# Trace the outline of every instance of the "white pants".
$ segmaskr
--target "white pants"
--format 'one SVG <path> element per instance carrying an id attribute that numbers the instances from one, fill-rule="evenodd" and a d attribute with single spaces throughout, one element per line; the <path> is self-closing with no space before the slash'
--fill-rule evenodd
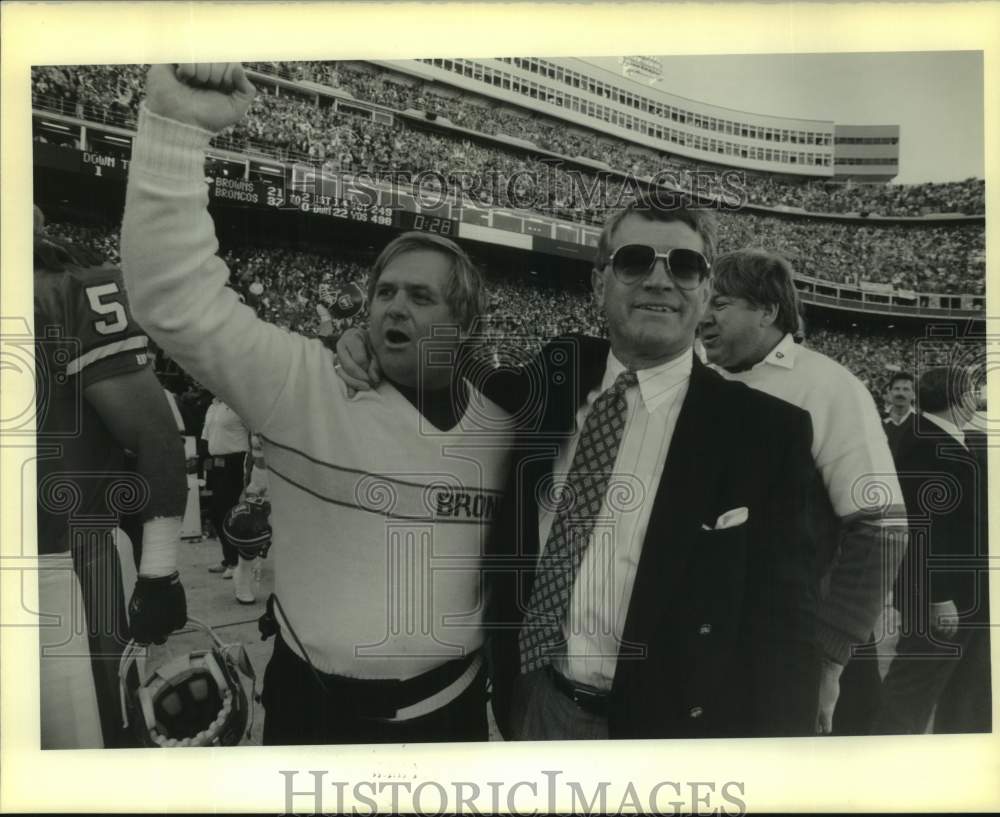
<path id="1" fill-rule="evenodd" d="M 41 749 L 73 749 L 100 748 L 104 746 L 90 655 L 82 591 L 75 571 L 71 553 L 38 556 L 40 659 Z M 136 574 L 131 543 L 126 535 L 118 529 L 115 540 L 127 599 L 131 594 Z"/>

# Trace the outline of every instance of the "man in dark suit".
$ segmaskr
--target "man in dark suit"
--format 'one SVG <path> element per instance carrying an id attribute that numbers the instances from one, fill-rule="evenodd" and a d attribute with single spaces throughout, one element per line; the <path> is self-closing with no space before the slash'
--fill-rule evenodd
<path id="1" fill-rule="evenodd" d="M 521 739 L 648 738 L 811 734 L 814 730 L 818 689 L 818 660 L 814 646 L 814 545 L 802 519 L 815 473 L 810 454 L 811 424 L 807 413 L 782 401 L 723 379 L 693 356 L 694 331 L 705 305 L 715 236 L 709 214 L 646 201 L 613 215 L 602 230 L 593 277 L 594 295 L 607 320 L 610 342 L 583 336 L 557 339 L 540 356 L 544 396 L 531 429 L 522 436 L 494 556 L 512 558 L 511 570 L 494 569 L 491 600 L 494 711 L 505 736 Z"/>
<path id="2" fill-rule="evenodd" d="M 910 543 L 894 585 L 894 603 L 901 615 L 902 630 L 893 661 L 883 684 L 881 709 L 877 721 L 877 731 L 882 734 L 925 733 L 933 712 L 935 733 L 988 732 L 991 727 L 991 704 L 988 594 L 987 483 L 985 447 L 961 429 L 967 388 L 964 371 L 939 366 L 922 372 L 918 386 L 918 415 L 909 434 L 898 444 L 897 467 L 909 517 Z"/>
<path id="3" fill-rule="evenodd" d="M 813 734 L 817 708 L 819 662 L 815 646 L 814 543 L 804 520 L 815 477 L 810 451 L 813 430 L 807 412 L 709 371 L 693 354 L 694 333 L 707 299 L 709 266 L 714 250 L 714 222 L 706 212 L 642 201 L 608 218 L 601 235 L 593 277 L 594 295 L 607 320 L 610 340 L 576 336 L 555 339 L 522 370 L 489 373 L 484 392 L 523 422 L 502 511 L 483 565 L 490 591 L 487 614 L 494 714 L 505 738 L 525 739 L 716 737 Z M 365 352 L 338 344 L 345 368 Z M 368 360 L 351 372 L 363 382 Z"/>

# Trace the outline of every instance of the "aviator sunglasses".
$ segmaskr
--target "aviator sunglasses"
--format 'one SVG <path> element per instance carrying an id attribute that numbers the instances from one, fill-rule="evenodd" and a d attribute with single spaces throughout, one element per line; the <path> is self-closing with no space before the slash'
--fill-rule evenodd
<path id="1" fill-rule="evenodd" d="M 659 258 L 664 259 L 667 272 L 677 286 L 685 290 L 693 290 L 709 275 L 710 264 L 701 252 L 684 248 L 672 248 L 665 253 L 659 253 L 651 246 L 640 244 L 626 244 L 616 249 L 610 256 L 610 264 L 615 275 L 623 284 L 630 285 L 636 284 L 650 274 Z"/>

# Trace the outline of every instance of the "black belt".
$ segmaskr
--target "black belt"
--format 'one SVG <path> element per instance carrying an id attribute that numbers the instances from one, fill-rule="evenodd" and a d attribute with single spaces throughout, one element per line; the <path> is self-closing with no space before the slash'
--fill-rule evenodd
<path id="1" fill-rule="evenodd" d="M 576 684 L 565 677 L 549 663 L 546 668 L 554 686 L 576 704 L 581 709 L 597 716 L 607 716 L 609 693 L 587 686 Z"/>
<path id="2" fill-rule="evenodd" d="M 394 718 L 398 710 L 421 702 L 444 689 L 459 679 L 477 657 L 479 651 L 474 651 L 463 658 L 452 660 L 410 679 L 361 679 L 314 671 L 325 692 L 343 701 L 349 701 L 359 716 L 370 718 Z M 276 640 L 275 651 L 286 653 L 283 657 L 301 664 L 306 673 L 310 671 L 309 664 L 290 649 L 280 635 Z"/>

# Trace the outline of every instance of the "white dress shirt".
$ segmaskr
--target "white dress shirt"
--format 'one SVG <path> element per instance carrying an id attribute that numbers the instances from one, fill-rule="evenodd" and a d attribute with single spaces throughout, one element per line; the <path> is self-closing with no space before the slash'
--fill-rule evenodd
<path id="1" fill-rule="evenodd" d="M 638 386 L 626 390 L 627 417 L 615 466 L 602 506 L 581 561 L 563 628 L 567 639 L 568 657 L 555 659 L 554 667 L 573 681 L 608 691 L 614 678 L 619 644 L 622 635 L 636 572 L 651 512 L 678 415 L 687 391 L 694 358 L 690 350 L 671 362 L 637 372 Z M 556 492 L 565 484 L 582 427 L 597 398 L 612 385 L 626 367 L 609 351 L 605 372 L 599 388 L 592 390 L 576 415 L 576 433 L 562 445 L 553 469 Z M 541 505 L 539 517 L 539 540 L 543 552 L 555 515 L 553 506 Z"/>
<path id="2" fill-rule="evenodd" d="M 245 452 L 249 450 L 249 432 L 240 417 L 227 405 L 217 399 L 208 407 L 202 435 L 202 439 L 207 441 L 210 456 L 224 456 L 229 454 Z"/>

